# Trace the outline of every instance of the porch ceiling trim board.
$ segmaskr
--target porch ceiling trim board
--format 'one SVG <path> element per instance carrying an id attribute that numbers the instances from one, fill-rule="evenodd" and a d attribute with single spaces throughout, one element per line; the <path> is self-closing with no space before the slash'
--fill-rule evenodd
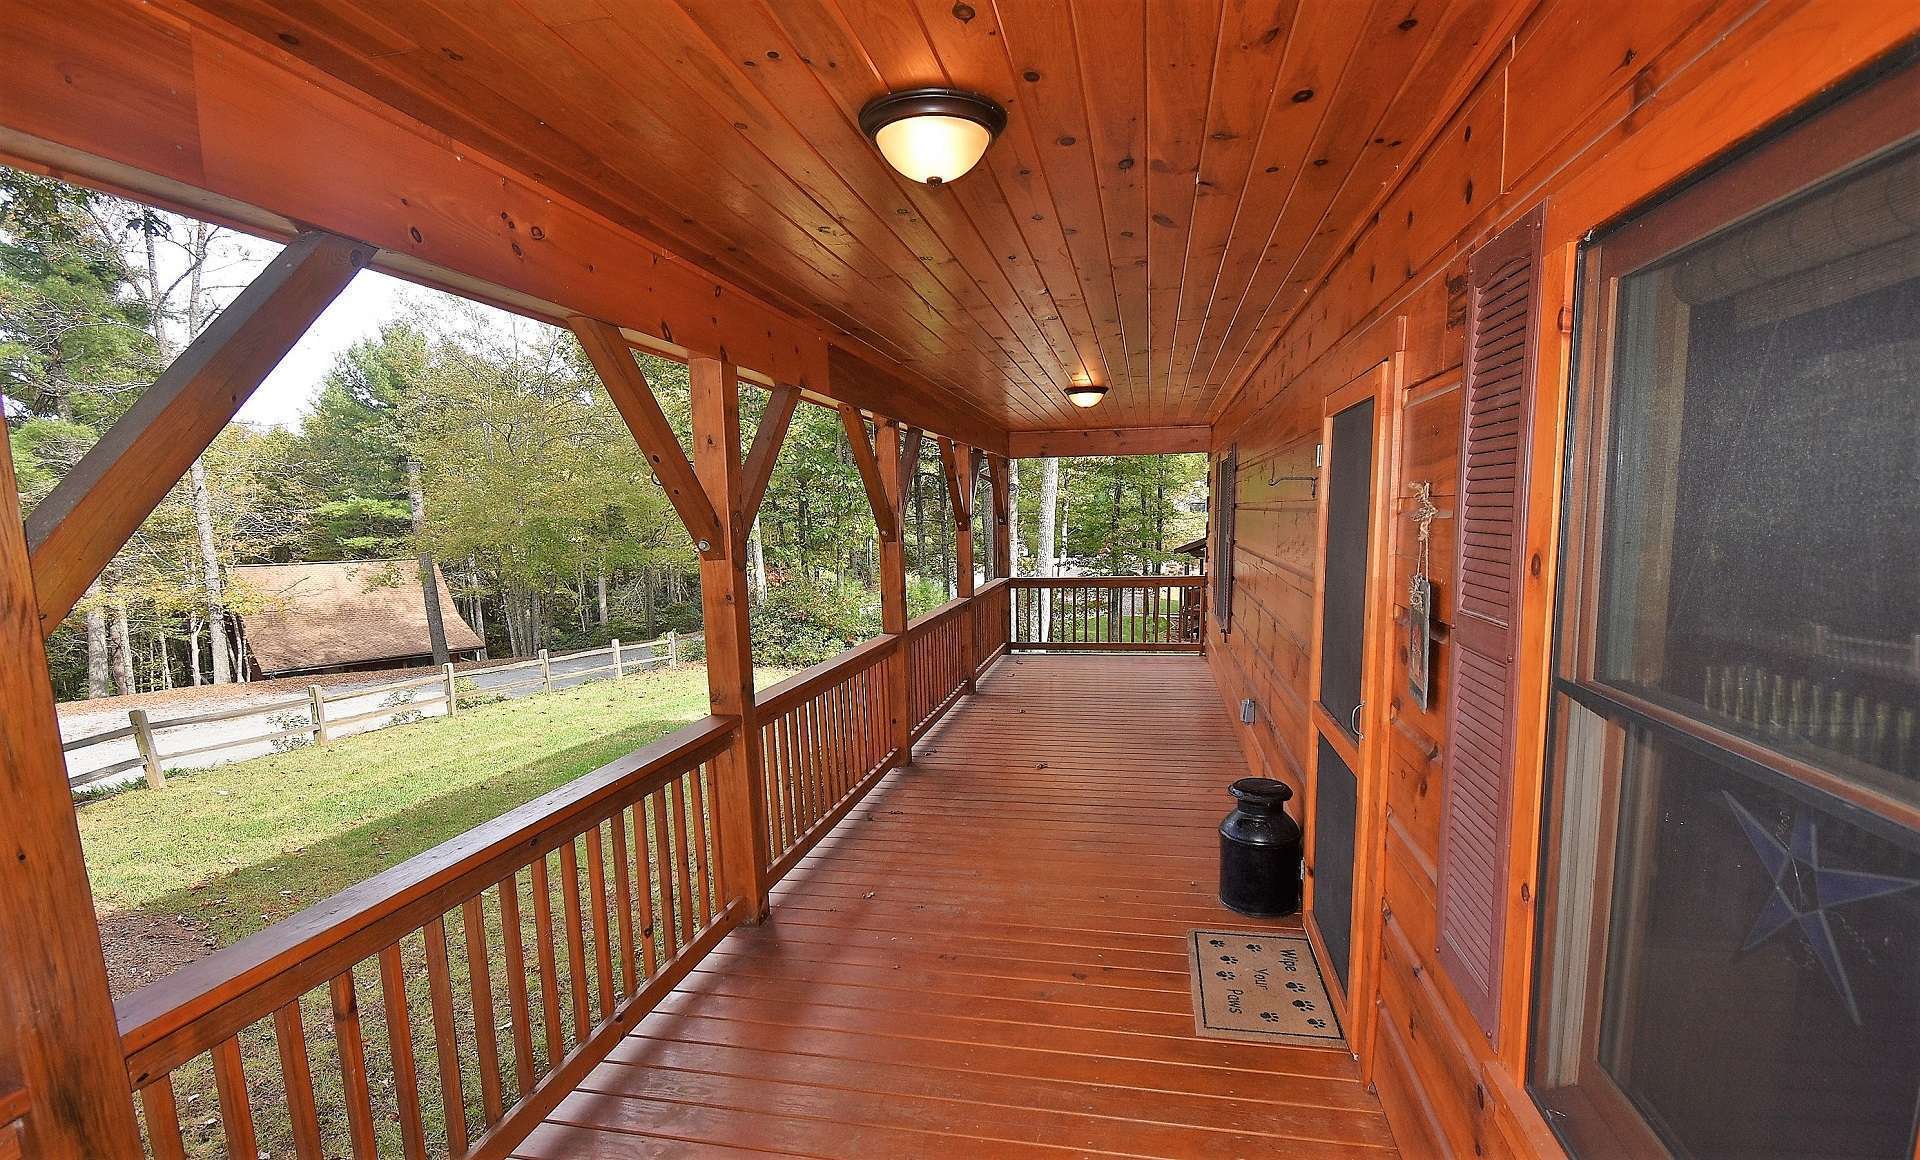
<path id="1" fill-rule="evenodd" d="M 375 268 L 562 325 L 576 313 L 609 320 L 675 358 L 700 354 L 744 364 L 755 381 L 791 383 L 821 397 L 838 397 L 827 363 L 836 360 L 851 383 L 886 383 L 888 411 L 987 446 L 999 446 L 1003 427 L 951 382 L 936 383 L 850 330 L 852 319 L 807 313 L 774 291 L 707 272 L 722 263 L 689 260 L 654 218 L 629 212 L 617 218 L 546 185 L 549 164 L 518 171 L 183 3 L 141 6 L 82 0 L 52 9 L 23 0 L 0 0 L 9 35 L 0 41 L 0 65 L 10 78 L 0 95 L 0 150 L 21 165 L 283 238 L 305 223 L 379 247 Z"/>

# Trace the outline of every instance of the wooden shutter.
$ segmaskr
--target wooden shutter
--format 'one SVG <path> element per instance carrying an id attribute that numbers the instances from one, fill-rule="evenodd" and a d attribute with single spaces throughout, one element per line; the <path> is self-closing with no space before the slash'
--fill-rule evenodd
<path id="1" fill-rule="evenodd" d="M 1456 562 L 1443 827 L 1438 872 L 1438 948 L 1439 959 L 1489 1038 L 1497 1026 L 1506 896 L 1514 757 L 1516 653 L 1524 572 L 1529 438 L 1536 374 L 1540 217 L 1538 211 L 1484 245 L 1470 257 L 1462 439 L 1456 510 L 1460 519 Z"/>
<path id="2" fill-rule="evenodd" d="M 1214 508 L 1214 542 L 1211 564 L 1213 571 L 1213 613 L 1222 633 L 1229 631 L 1232 608 L 1232 581 L 1235 511 L 1237 504 L 1237 447 L 1229 449 L 1216 465 L 1212 501 Z"/>

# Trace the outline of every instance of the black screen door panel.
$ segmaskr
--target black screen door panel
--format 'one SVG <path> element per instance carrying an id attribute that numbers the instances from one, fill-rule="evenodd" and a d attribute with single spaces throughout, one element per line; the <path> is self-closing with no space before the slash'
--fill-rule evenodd
<path id="1" fill-rule="evenodd" d="M 1319 740 L 1314 807 L 1313 911 L 1316 924 L 1344 993 L 1348 988 L 1353 892 L 1354 843 L 1357 807 L 1357 780 L 1333 746 L 1323 737 Z"/>
<path id="2" fill-rule="evenodd" d="M 1334 721 L 1355 736 L 1361 695 L 1366 579 L 1369 552 L 1368 535 L 1373 459 L 1374 402 L 1370 399 L 1338 413 L 1334 419 L 1329 463 L 1326 532 L 1326 566 L 1322 615 L 1320 701 Z"/>

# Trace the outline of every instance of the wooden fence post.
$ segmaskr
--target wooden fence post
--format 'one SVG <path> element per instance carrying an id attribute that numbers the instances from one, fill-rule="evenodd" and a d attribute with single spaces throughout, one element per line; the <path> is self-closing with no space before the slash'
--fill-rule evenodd
<path id="1" fill-rule="evenodd" d="M 330 740 L 328 733 L 326 719 L 326 702 L 321 688 L 316 683 L 307 686 L 315 743 L 321 745 L 327 744 Z"/>
<path id="2" fill-rule="evenodd" d="M 612 675 L 616 681 L 624 676 L 621 644 L 620 640 L 616 638 L 611 641 Z"/>
<path id="3" fill-rule="evenodd" d="M 665 636 L 668 652 L 668 665 L 677 665 L 679 661 L 678 636 L 676 630 L 669 630 Z"/>
<path id="4" fill-rule="evenodd" d="M 453 663 L 447 663 L 443 667 L 446 701 L 446 716 L 451 717 L 457 713 L 457 689 L 455 671 Z"/>
<path id="5" fill-rule="evenodd" d="M 554 689 L 550 664 L 549 650 L 542 648 L 539 652 L 538 656 L 543 685 L 543 692 L 551 693 Z"/>
<path id="6" fill-rule="evenodd" d="M 142 708 L 129 711 L 129 720 L 134 732 L 134 739 L 144 766 L 146 780 L 153 789 L 166 789 L 167 781 L 159 762 L 159 755 L 147 711 Z"/>

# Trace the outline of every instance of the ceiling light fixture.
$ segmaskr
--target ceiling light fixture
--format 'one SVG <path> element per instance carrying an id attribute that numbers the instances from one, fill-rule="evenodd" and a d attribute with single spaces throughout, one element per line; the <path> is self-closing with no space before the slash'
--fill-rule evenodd
<path id="1" fill-rule="evenodd" d="M 953 181 L 972 169 L 1006 124 L 1007 113 L 996 101 L 979 94 L 946 88 L 924 88 L 886 94 L 870 102 L 860 113 L 859 124 L 894 169 L 916 181 L 935 185 Z"/>
<path id="2" fill-rule="evenodd" d="M 1066 388 L 1065 393 L 1071 402 L 1082 408 L 1090 408 L 1100 403 L 1108 391 L 1108 387 L 1104 385 L 1088 382 L 1086 383 L 1075 383 Z"/>

